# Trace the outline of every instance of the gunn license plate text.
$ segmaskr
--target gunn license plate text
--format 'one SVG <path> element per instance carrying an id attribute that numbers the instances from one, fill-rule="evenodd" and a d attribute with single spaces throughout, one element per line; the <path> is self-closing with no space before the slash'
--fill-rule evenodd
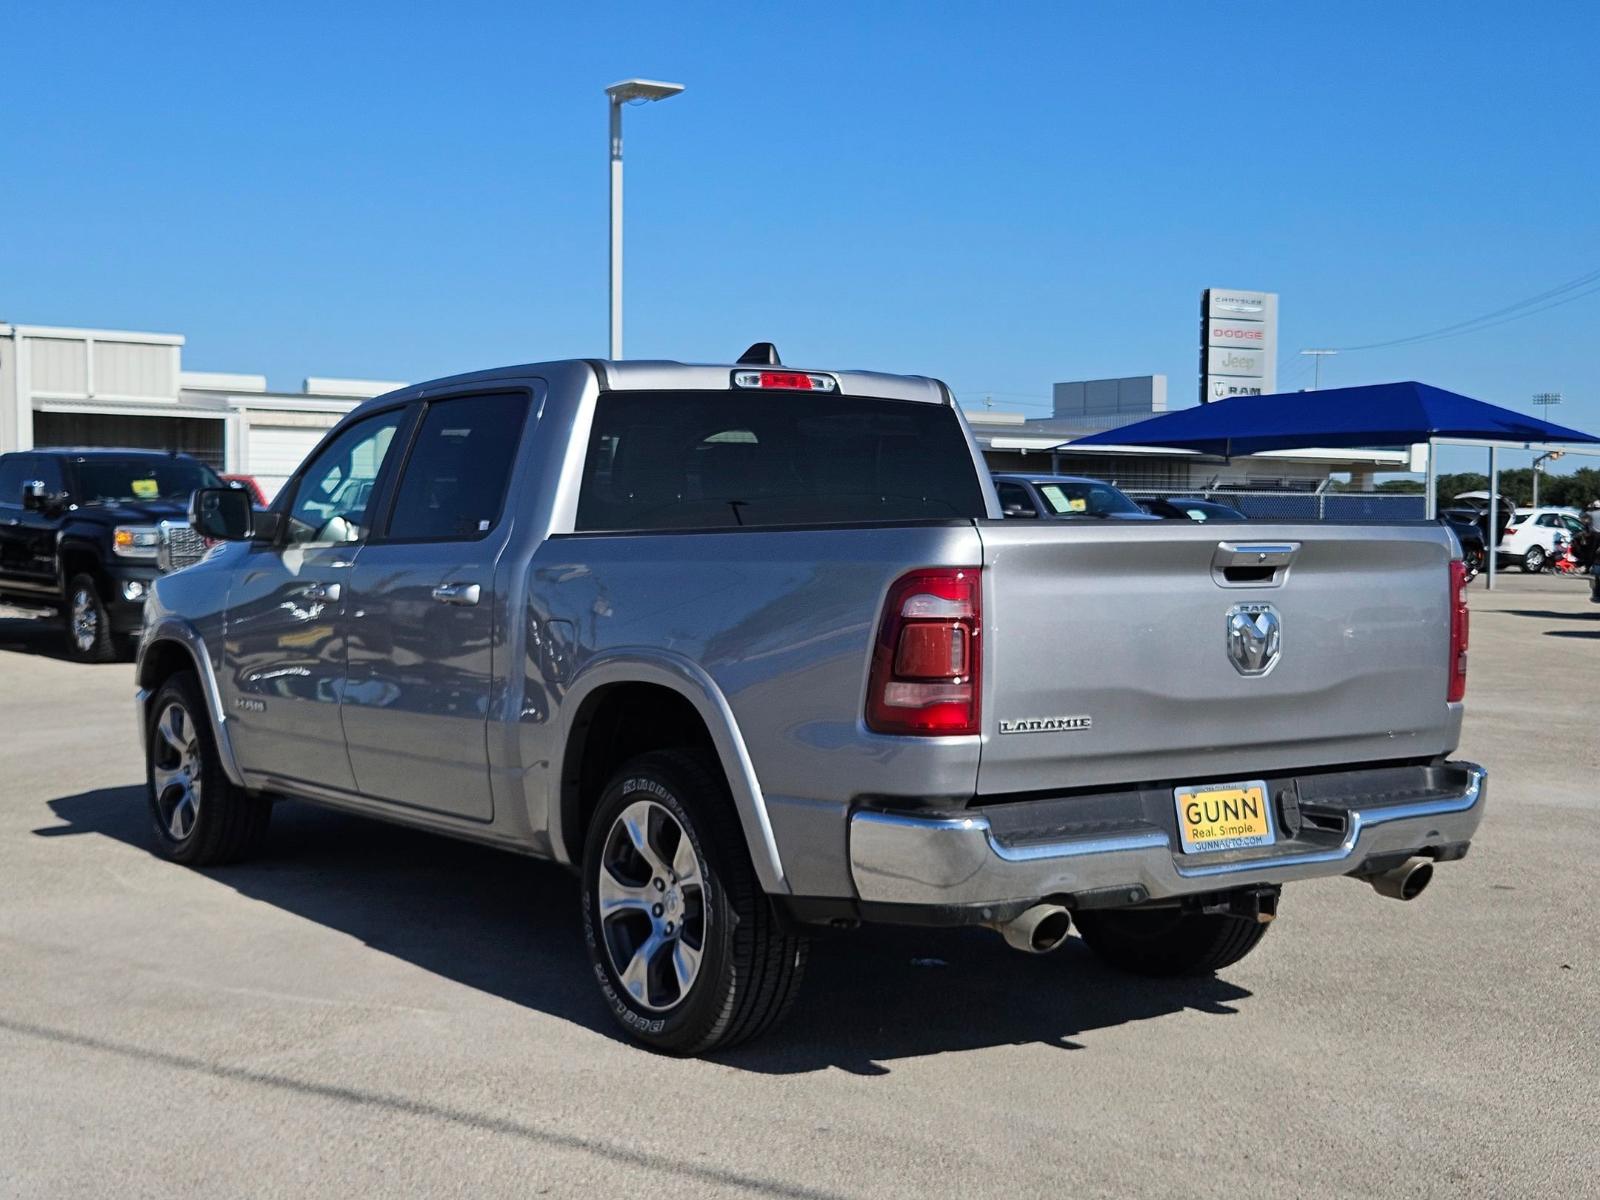
<path id="1" fill-rule="evenodd" d="M 1181 787 L 1173 790 L 1182 848 L 1186 853 L 1246 848 L 1274 844 L 1275 837 L 1267 800 L 1268 792 L 1263 780 L 1203 787 Z"/>

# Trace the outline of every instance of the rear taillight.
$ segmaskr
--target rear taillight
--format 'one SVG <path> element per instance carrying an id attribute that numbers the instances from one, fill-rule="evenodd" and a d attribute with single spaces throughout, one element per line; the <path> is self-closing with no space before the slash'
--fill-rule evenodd
<path id="1" fill-rule="evenodd" d="M 1464 562 L 1458 560 L 1450 562 L 1450 638 L 1449 679 L 1447 697 L 1448 702 L 1462 701 L 1465 693 L 1467 677 L 1469 616 L 1467 599 L 1468 573 Z"/>
<path id="2" fill-rule="evenodd" d="M 865 717 L 868 728 L 879 733 L 910 735 L 976 734 L 980 728 L 980 635 L 981 593 L 979 568 L 923 569 L 903 575 L 890 587 L 873 652 Z"/>

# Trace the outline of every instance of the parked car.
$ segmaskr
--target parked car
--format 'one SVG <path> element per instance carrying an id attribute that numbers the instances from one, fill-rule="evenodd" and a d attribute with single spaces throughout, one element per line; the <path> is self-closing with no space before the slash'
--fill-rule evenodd
<path id="1" fill-rule="evenodd" d="M 1471 509 L 1444 509 L 1439 516 L 1456 535 L 1462 547 L 1463 557 L 1469 578 L 1475 578 L 1485 567 L 1487 560 L 1484 533 L 1486 522 L 1486 513 Z"/>
<path id="2" fill-rule="evenodd" d="M 1115 486 L 1100 480 L 1077 476 L 1042 474 L 995 473 L 993 481 L 1006 518 L 1061 520 L 1100 519 L 1147 520 L 1151 517 Z"/>
<path id="3" fill-rule="evenodd" d="M 1483 769 L 1455 760 L 1466 675 L 1465 572 L 1442 525 L 1262 525 L 1227 532 L 1145 516 L 1103 484 L 1036 483 L 1053 509 L 1129 519 L 1009 521 L 950 390 L 929 378 L 781 367 L 771 352 L 728 365 L 570 361 L 503 368 L 416 385 L 363 404 L 330 432 L 262 514 L 233 488 L 202 489 L 194 498 L 196 532 L 225 542 L 196 565 L 156 580 L 136 672 L 152 834 L 158 853 L 198 867 L 240 859 L 262 846 L 275 797 L 293 797 L 566 863 L 578 873 L 590 979 L 626 1034 L 664 1052 L 697 1053 L 758 1034 L 796 997 L 811 931 L 874 922 L 990 926 L 1021 951 L 1052 950 L 1072 928 L 1108 963 L 1146 974 L 1208 973 L 1241 959 L 1262 940 L 1286 882 L 1345 874 L 1406 900 L 1467 849 L 1485 804 Z"/>
<path id="4" fill-rule="evenodd" d="M 1500 559 L 1517 564 L 1527 573 L 1540 573 L 1549 561 L 1559 534 L 1569 540 L 1583 532 L 1578 511 L 1569 508 L 1541 507 L 1537 508 L 1518 508 L 1512 515 L 1508 526 L 1498 546 Z"/>
<path id="5" fill-rule="evenodd" d="M 193 490 L 220 486 L 220 479 L 207 465 L 186 456 L 138 449 L 44 449 L 0 455 L 0 597 L 60 610 L 67 620 L 67 650 L 76 661 L 101 662 L 128 656 L 141 623 L 145 599 L 158 571 L 157 554 L 163 525 L 175 524 L 188 536 L 187 505 Z"/>
<path id="6" fill-rule="evenodd" d="M 1247 517 L 1237 509 L 1214 501 L 1182 497 L 1160 499 L 1145 499 L 1138 502 L 1141 508 L 1152 515 L 1165 519 L 1188 520 L 1200 523 L 1231 523 L 1248 521 Z"/>
<path id="7" fill-rule="evenodd" d="M 255 507 L 265 509 L 268 505 L 265 495 L 258 482 L 253 476 L 241 474 L 224 474 L 220 476 L 223 482 L 242 488 L 248 492 Z"/>

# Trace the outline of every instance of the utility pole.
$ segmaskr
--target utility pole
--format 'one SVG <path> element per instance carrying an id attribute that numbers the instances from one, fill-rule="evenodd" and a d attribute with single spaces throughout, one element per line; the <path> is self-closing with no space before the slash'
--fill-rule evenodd
<path id="1" fill-rule="evenodd" d="M 1339 352 L 1334 349 L 1306 349 L 1299 352 L 1303 356 L 1311 356 L 1315 361 L 1313 391 L 1320 390 L 1320 364 L 1323 357 L 1335 355 Z"/>

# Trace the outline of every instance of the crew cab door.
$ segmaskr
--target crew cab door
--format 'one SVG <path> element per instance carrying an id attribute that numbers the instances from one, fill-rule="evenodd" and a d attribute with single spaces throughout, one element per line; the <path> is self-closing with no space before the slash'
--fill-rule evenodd
<path id="1" fill-rule="evenodd" d="M 347 791 L 356 788 L 340 719 L 339 701 L 344 684 L 346 656 L 345 622 L 352 566 L 369 535 L 372 516 L 380 504 L 413 411 L 398 406 L 356 421 L 325 442 L 286 487 L 285 528 L 277 542 L 250 546 L 237 569 L 229 591 L 225 638 L 226 660 L 220 683 L 236 753 L 245 772 Z"/>
<path id="2" fill-rule="evenodd" d="M 428 402 L 399 473 L 386 523 L 356 559 L 348 594 L 348 666 L 341 714 L 357 788 L 369 797 L 484 821 L 493 818 L 487 743 L 496 643 L 504 639 L 503 598 L 495 593 L 495 567 L 515 521 L 506 501 L 513 466 L 533 399 L 526 390 L 501 390 L 439 397 Z"/>
<path id="3" fill-rule="evenodd" d="M 59 594 L 63 580 L 58 579 L 57 549 L 60 512 L 26 508 L 22 493 L 29 484 L 42 483 L 47 496 L 58 497 L 64 490 L 62 471 L 56 459 L 41 455 L 8 455 L 0 471 L 0 578 L 0 582 L 20 592 L 52 596 Z"/>

